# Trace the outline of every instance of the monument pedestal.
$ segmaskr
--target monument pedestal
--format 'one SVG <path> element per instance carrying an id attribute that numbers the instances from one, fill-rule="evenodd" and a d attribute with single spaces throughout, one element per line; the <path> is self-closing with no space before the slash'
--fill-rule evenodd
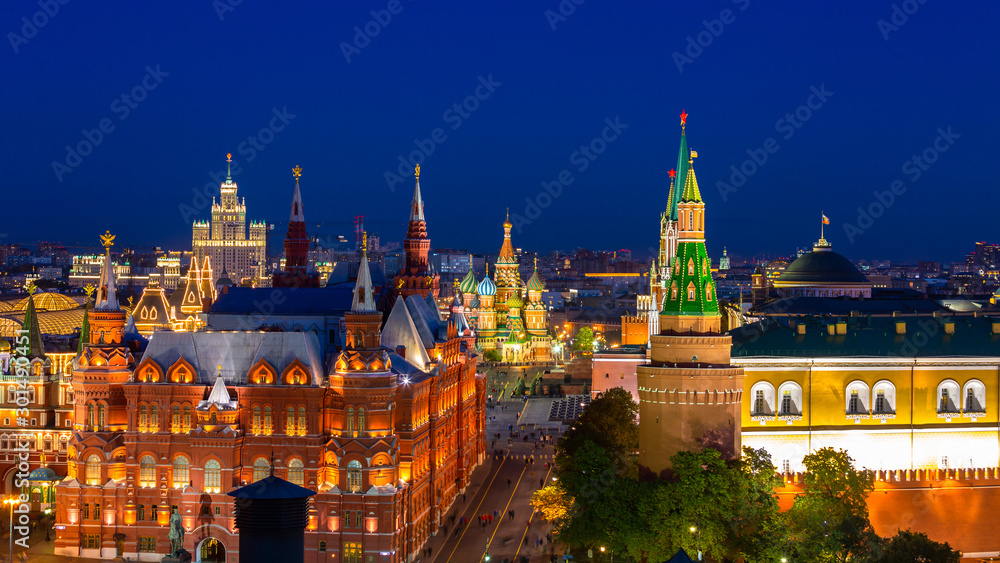
<path id="1" fill-rule="evenodd" d="M 192 559 L 192 555 L 187 550 L 180 550 L 182 551 L 169 554 L 163 557 L 162 563 L 191 563 Z"/>

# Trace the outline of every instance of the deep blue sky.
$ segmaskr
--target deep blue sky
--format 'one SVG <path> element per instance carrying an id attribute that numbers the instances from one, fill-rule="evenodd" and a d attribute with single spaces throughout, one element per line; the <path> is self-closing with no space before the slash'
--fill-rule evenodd
<path id="1" fill-rule="evenodd" d="M 1000 4 L 976 1 L 975 8 L 928 0 L 885 40 L 877 20 L 892 21 L 893 2 L 765 2 L 758 0 L 634 4 L 588 0 L 552 29 L 544 11 L 559 11 L 559 2 L 432 2 L 401 0 L 402 10 L 348 62 L 341 50 L 388 2 L 289 3 L 244 1 L 219 19 L 216 3 L 206 0 L 170 4 L 69 2 L 14 53 L 9 34 L 3 48 L 2 170 L 4 219 L 0 226 L 8 241 L 32 243 L 40 239 L 94 243 L 106 228 L 119 235 L 119 243 L 190 249 L 190 218 L 179 211 L 223 164 L 226 151 L 243 165 L 237 180 L 252 218 L 287 220 L 292 188 L 291 167 L 300 163 L 307 220 L 343 223 L 342 233 L 350 236 L 352 216 L 362 214 L 385 241 L 402 239 L 412 188 L 412 175 L 391 192 L 383 175 L 440 127 L 447 136 L 421 166 L 427 218 L 434 246 L 494 252 L 501 243 L 504 210 L 525 215 L 525 202 L 566 169 L 574 180 L 539 217 L 515 234 L 515 244 L 530 250 L 631 248 L 639 254 L 655 244 L 668 185 L 667 171 L 677 163 L 680 109 L 688 110 L 688 144 L 700 154 L 694 165 L 707 206 L 709 252 L 718 257 L 724 244 L 734 254 L 788 253 L 817 239 L 821 209 L 832 219 L 827 235 L 838 251 L 852 258 L 958 260 L 978 240 L 996 241 L 996 168 L 1000 55 L 995 30 Z M 725 202 L 716 186 L 771 136 L 781 148 Z M 851 244 L 843 228 L 898 178 L 907 190 Z M 115 129 L 59 182 L 51 163 L 66 161 L 66 145 L 76 145 L 106 117 Z M 629 126 L 582 172 L 570 161 L 575 150 L 601 134 L 607 117 Z M 251 162 L 237 152 L 242 141 L 270 124 L 274 107 L 296 116 Z M 939 127 L 961 135 L 915 182 L 902 169 L 904 162 L 933 145 Z M 727 8 L 735 19 L 680 71 L 672 58 Z M 811 86 L 834 93 L 787 141 L 775 122 L 808 101 Z M 124 120 L 112 102 L 142 83 L 147 65 L 169 73 Z M 479 76 L 501 83 L 457 129 L 444 112 L 476 91 Z M 0 30 L 18 33 L 40 8 L 36 1 L 0 3 Z"/>

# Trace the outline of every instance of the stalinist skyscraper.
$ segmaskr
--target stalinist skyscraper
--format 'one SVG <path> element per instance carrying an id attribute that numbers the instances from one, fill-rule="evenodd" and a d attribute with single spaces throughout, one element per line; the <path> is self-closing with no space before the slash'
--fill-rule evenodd
<path id="1" fill-rule="evenodd" d="M 247 233 L 245 200 L 240 200 L 237 195 L 237 184 L 232 180 L 230 168 L 225 181 L 220 185 L 220 199 L 218 203 L 213 199 L 210 221 L 194 221 L 192 248 L 197 263 L 203 263 L 208 255 L 216 279 L 226 276 L 236 283 L 249 282 L 259 286 L 269 286 L 271 279 L 266 274 L 266 223 L 253 221 L 249 224 L 249 239 Z M 227 162 L 231 163 L 231 154 L 227 154 Z"/>
<path id="2" fill-rule="evenodd" d="M 664 297 L 659 317 L 659 333 L 651 337 L 650 363 L 637 367 L 640 419 L 639 428 L 639 466 L 657 475 L 669 466 L 669 458 L 680 450 L 697 451 L 709 445 L 729 455 L 738 455 L 740 444 L 741 411 L 740 406 L 743 384 L 743 369 L 730 365 L 731 337 L 721 333 L 721 318 L 705 245 L 705 205 L 701 197 L 693 166 L 696 154 L 693 150 L 685 164 L 684 183 L 677 207 L 677 247 L 665 270 Z"/>

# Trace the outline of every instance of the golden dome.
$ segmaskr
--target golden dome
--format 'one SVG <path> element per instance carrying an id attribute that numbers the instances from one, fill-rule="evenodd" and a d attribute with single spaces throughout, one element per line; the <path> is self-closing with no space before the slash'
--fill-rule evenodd
<path id="1" fill-rule="evenodd" d="M 82 305 L 71 298 L 59 293 L 42 292 L 34 295 L 34 303 L 36 310 L 59 311 L 74 309 Z M 15 302 L 11 308 L 11 311 L 23 312 L 27 310 L 28 298 L 26 297 Z"/>

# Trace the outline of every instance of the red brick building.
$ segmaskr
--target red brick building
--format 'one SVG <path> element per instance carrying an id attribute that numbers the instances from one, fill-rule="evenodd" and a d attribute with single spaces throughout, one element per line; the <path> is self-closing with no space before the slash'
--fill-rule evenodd
<path id="1" fill-rule="evenodd" d="M 141 358 L 134 358 L 121 339 L 126 317 L 114 296 L 114 274 L 105 267 L 100 296 L 90 317 L 90 337 L 73 376 L 76 414 L 66 479 L 56 487 L 56 554 L 110 558 L 121 556 L 157 562 L 169 551 L 168 524 L 170 513 L 180 513 L 186 532 L 184 543 L 196 561 L 238 562 L 238 538 L 229 491 L 272 474 L 319 492 L 312 498 L 306 538 L 306 561 L 339 561 L 345 563 L 389 563 L 409 560 L 437 529 L 445 510 L 468 484 L 471 471 L 484 459 L 485 377 L 476 373 L 477 357 L 458 332 L 459 318 L 442 319 L 437 308 L 419 295 L 398 298 L 384 327 L 374 304 L 367 258 L 363 258 L 350 312 L 345 315 L 346 347 L 326 352 L 313 332 L 208 331 L 154 333 Z"/>

